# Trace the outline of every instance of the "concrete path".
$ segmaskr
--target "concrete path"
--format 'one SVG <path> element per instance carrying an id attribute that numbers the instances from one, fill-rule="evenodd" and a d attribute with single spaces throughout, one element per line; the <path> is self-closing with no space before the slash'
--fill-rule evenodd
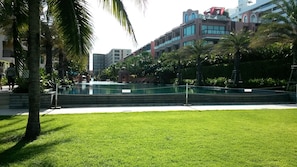
<path id="1" fill-rule="evenodd" d="M 273 109 L 296 109 L 296 113 L 297 111 L 297 105 L 295 104 L 278 104 L 274 105 L 273 104 L 269 105 L 200 105 L 190 106 L 192 105 L 184 106 L 151 106 L 123 107 L 95 107 L 75 108 L 45 109 L 41 109 L 40 111 L 40 115 L 55 114 L 76 114 L 99 113 L 105 113 L 134 112 L 138 112 L 161 111 L 177 111 L 175 110 L 184 111 L 193 111 L 222 110 L 250 110 Z M 28 113 L 28 109 L 0 109 L 0 115 L 11 115 L 9 116 L 18 115 L 27 115 Z"/>

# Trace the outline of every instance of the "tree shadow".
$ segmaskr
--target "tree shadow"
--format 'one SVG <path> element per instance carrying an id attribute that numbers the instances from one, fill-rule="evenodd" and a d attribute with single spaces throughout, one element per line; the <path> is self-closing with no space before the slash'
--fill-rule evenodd
<path id="1" fill-rule="evenodd" d="M 0 157 L 1 161 L 0 162 L 0 166 L 10 166 L 11 163 L 18 162 L 29 159 L 45 151 L 55 145 L 63 143 L 71 141 L 69 140 L 71 139 L 55 140 L 54 141 L 47 143 L 45 143 L 41 145 L 35 145 L 27 147 L 24 147 L 27 145 L 32 142 L 27 141 L 22 139 L 18 142 L 12 147 L 0 153 Z M 47 166 L 54 166 L 50 164 L 54 162 L 47 161 Z"/>
<path id="2" fill-rule="evenodd" d="M 24 140 L 23 135 L 14 135 L 16 136 L 11 136 L 4 139 L 0 139 L 1 143 L 7 142 L 18 141 L 15 145 L 2 152 L 0 152 L 0 166 L 10 166 L 10 164 L 16 162 L 20 162 L 24 160 L 29 159 L 45 151 L 55 145 L 68 142 L 72 141 L 69 139 L 55 140 L 47 143 L 35 145 L 35 144 L 25 147 L 29 144 L 33 143 L 39 140 L 30 141 Z M 53 132 L 56 132 L 70 126 L 70 124 L 54 128 L 44 131 L 41 132 L 40 136 Z M 49 160 L 47 161 L 41 162 L 44 164 L 40 164 L 38 165 L 45 166 L 54 166 L 53 162 Z"/>
<path id="3" fill-rule="evenodd" d="M 3 120 L 9 119 L 14 116 L 0 116 L 0 121 Z"/>
<path id="4" fill-rule="evenodd" d="M 21 128 L 9 130 L 10 131 L 6 131 L 0 134 L 1 139 L 0 140 L 0 144 L 4 144 L 10 142 L 16 142 L 21 140 L 23 136 L 23 134 L 21 134 L 17 133 L 17 131 L 25 129 L 25 127 L 21 127 Z"/>
<path id="5" fill-rule="evenodd" d="M 8 120 L 8 122 L 0 126 L 1 131 L 0 132 L 0 143 L 1 145 L 9 142 L 16 142 L 21 140 L 22 136 L 22 132 L 25 128 L 24 124 L 25 120 L 19 117 L 6 117 L 6 120 Z"/>
<path id="6" fill-rule="evenodd" d="M 58 127 L 47 130 L 41 131 L 41 135 L 44 135 L 49 133 L 58 131 L 66 128 L 70 126 L 71 126 L 71 124 L 68 124 Z"/>
<path id="7" fill-rule="evenodd" d="M 14 128 L 8 128 L 8 130 L 0 132 L 0 144 L 4 144 L 10 142 L 15 142 L 20 141 L 23 136 L 23 132 L 26 128 L 26 126 L 22 124 L 18 127 Z M 0 126 L 0 130 L 1 129 L 5 127 L 11 126 L 25 120 L 19 119 L 18 120 L 12 121 L 7 124 Z M 66 125 L 64 126 L 59 127 L 49 130 L 52 131 L 57 131 L 69 126 L 71 125 Z M 56 120 L 54 119 L 49 119 L 47 120 L 42 122 L 41 124 L 44 124 Z M 41 132 L 41 135 L 46 133 L 47 131 L 43 132 Z"/>
<path id="8" fill-rule="evenodd" d="M 13 121 L 10 121 L 8 124 L 2 125 L 0 127 L 1 128 L 13 125 L 18 123 L 24 121 L 23 119 L 17 119 Z M 14 117 L 7 117 L 3 118 L 3 116 L 0 116 L 0 121 L 3 120 L 14 119 Z"/>

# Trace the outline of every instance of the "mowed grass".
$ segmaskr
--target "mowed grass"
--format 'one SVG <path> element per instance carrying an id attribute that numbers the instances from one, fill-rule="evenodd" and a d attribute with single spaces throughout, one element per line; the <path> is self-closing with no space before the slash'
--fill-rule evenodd
<path id="1" fill-rule="evenodd" d="M 297 110 L 240 110 L 238 111 L 186 111 L 164 112 L 124 113 L 89 114 L 67 115 L 46 115 L 41 117 L 42 135 L 36 140 L 29 143 L 19 142 L 24 133 L 27 120 L 27 116 L 0 117 L 0 166 L 48 166 L 74 167 L 107 166 L 156 166 L 160 167 L 173 166 L 267 166 L 293 167 L 297 165 Z"/>

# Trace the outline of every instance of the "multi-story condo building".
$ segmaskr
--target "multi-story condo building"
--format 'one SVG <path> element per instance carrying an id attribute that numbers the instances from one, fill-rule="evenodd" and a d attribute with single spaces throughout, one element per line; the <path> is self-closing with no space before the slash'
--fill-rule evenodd
<path id="1" fill-rule="evenodd" d="M 213 7 L 201 14 L 196 10 L 192 10 L 190 9 L 184 12 L 183 13 L 183 19 L 182 24 L 174 28 L 158 38 L 141 48 L 134 52 L 133 55 L 138 54 L 145 51 L 151 53 L 153 57 L 159 57 L 162 53 L 167 52 L 178 49 L 184 46 L 193 44 L 195 40 L 203 39 L 210 43 L 217 43 L 218 41 L 223 35 L 228 34 L 232 31 L 239 31 L 243 29 L 252 30 L 256 30 L 257 25 L 253 23 L 237 22 L 231 20 L 226 14 L 224 8 L 218 7 Z"/>

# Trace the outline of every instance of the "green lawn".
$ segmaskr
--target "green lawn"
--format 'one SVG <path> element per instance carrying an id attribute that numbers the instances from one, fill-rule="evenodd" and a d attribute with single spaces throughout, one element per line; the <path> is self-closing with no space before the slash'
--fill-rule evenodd
<path id="1" fill-rule="evenodd" d="M 19 142 L 22 135 L 25 131 L 27 116 L 0 117 L 0 166 L 7 166 L 11 167 L 18 166 L 44 166 L 49 167 L 54 166 L 67 167 L 65 166 L 77 167 L 82 166 L 86 167 L 95 166 L 140 166 L 155 166 L 159 167 L 170 166 L 229 166 L 267 166 L 292 167 L 297 166 L 297 110 L 241 110 L 239 111 L 186 111 L 164 112 L 124 113 L 96 114 L 64 115 L 49 115 L 41 116 L 42 133 L 38 140 L 28 143 Z"/>

